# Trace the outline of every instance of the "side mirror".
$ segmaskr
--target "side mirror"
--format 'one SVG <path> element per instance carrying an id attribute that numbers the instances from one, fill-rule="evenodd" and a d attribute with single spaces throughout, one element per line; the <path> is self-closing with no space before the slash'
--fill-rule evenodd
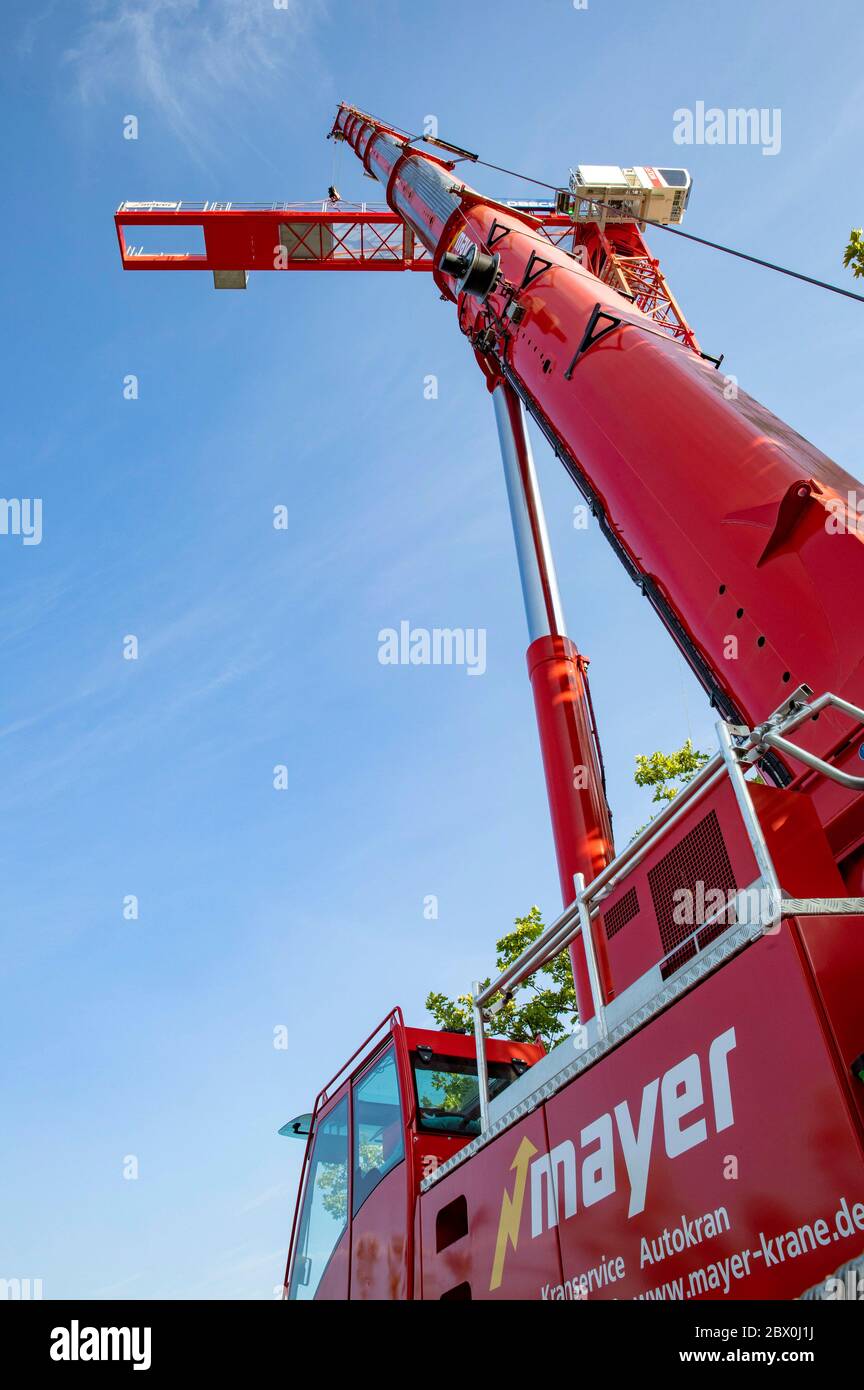
<path id="1" fill-rule="evenodd" d="M 308 1139 L 312 1125 L 312 1114 L 306 1113 L 294 1118 L 278 1130 L 280 1136 Z"/>

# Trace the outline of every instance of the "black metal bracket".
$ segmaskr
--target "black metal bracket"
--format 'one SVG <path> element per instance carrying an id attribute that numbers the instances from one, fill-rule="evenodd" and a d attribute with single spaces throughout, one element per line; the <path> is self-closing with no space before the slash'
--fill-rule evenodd
<path id="1" fill-rule="evenodd" d="M 519 287 L 520 291 L 524 289 L 543 274 L 545 270 L 552 268 L 553 263 L 539 256 L 536 252 L 532 252 L 531 256 L 527 264 L 522 281 Z"/>
<path id="2" fill-rule="evenodd" d="M 570 380 L 576 364 L 582 355 L 602 339 L 619 327 L 623 320 L 602 309 L 599 301 L 595 306 L 590 317 L 581 341 L 568 367 L 564 373 L 564 379 Z M 597 325 L 602 318 L 607 321 L 604 327 L 597 329 Z"/>
<path id="3" fill-rule="evenodd" d="M 719 369 L 722 362 L 724 360 L 725 354 L 721 354 L 718 358 L 710 354 L 700 351 L 700 357 L 705 360 L 712 362 L 715 366 L 715 369 Z"/>
<path id="4" fill-rule="evenodd" d="M 486 243 L 488 250 L 492 248 L 507 235 L 512 229 L 494 220 Z"/>

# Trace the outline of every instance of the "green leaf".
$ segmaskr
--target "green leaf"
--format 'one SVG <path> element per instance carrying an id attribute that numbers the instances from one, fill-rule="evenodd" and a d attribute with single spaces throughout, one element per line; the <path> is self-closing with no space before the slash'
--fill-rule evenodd
<path id="1" fill-rule="evenodd" d="M 850 234 L 850 239 L 844 254 L 843 263 L 846 268 L 852 268 L 854 277 L 864 277 L 864 229 L 853 229 Z"/>

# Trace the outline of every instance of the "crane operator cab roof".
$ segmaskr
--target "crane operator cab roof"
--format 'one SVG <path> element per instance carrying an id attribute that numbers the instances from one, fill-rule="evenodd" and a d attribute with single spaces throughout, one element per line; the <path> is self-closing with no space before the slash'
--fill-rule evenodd
<path id="1" fill-rule="evenodd" d="M 475 1043 L 472 1035 L 406 1028 L 398 1015 L 385 1020 L 388 1026 L 371 1036 L 376 1045 L 358 1052 L 334 1079 L 318 1097 L 312 1113 L 302 1113 L 280 1128 L 279 1135 L 307 1140 L 314 1134 L 318 1115 L 343 1085 L 346 1074 L 351 1080 L 368 1068 L 368 1058 L 386 1050 L 386 1039 L 396 1042 L 400 1061 L 402 1104 L 405 1119 L 414 1131 L 464 1143 L 480 1132 L 479 1091 Z M 487 1066 L 490 1096 L 499 1094 L 546 1054 L 543 1045 L 491 1037 L 486 1040 Z"/>

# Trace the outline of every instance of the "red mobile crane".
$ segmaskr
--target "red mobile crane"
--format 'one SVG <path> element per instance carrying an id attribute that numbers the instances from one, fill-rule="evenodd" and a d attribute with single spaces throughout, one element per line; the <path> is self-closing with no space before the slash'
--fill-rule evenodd
<path id="1" fill-rule="evenodd" d="M 864 551 L 856 480 L 718 373 L 719 361 L 703 354 L 640 231 L 654 206 L 662 223 L 680 219 L 690 186 L 684 170 L 576 170 L 552 205 L 498 203 L 461 182 L 458 166 L 477 157 L 443 141 L 414 138 L 343 103 L 331 131 L 384 187 L 387 209 L 346 207 L 335 192 L 320 206 L 124 203 L 115 216 L 125 269 L 210 269 L 218 288 L 245 288 L 248 270 L 424 270 L 452 304 L 493 397 L 529 631 L 527 651 L 565 910 L 519 960 L 484 989 L 474 986 L 474 1038 L 408 1027 L 395 1009 L 318 1095 L 313 1110 L 283 1128 L 307 1140 L 284 1283 L 287 1298 L 795 1298 L 864 1251 L 864 1019 L 859 997 L 864 960 L 864 620 L 861 609 Z M 525 422 L 529 411 L 719 712 L 717 754 L 644 832 L 615 854 L 585 660 L 567 634 Z M 575 1036 L 551 1051 L 485 1036 L 499 1008 L 535 970 L 567 948 L 572 960 L 581 1023 Z M 159 257 L 126 245 L 125 228 L 167 224 L 203 227 L 204 254 Z"/>

